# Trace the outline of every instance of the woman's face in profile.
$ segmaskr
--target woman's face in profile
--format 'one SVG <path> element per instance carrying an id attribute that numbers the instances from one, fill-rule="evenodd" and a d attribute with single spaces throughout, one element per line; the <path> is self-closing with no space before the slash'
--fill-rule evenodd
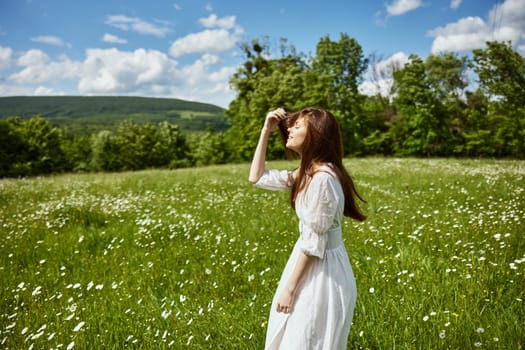
<path id="1" fill-rule="evenodd" d="M 297 119 L 293 125 L 288 128 L 288 138 L 286 143 L 286 147 L 300 154 L 302 149 L 302 148 L 307 131 L 307 126 L 305 121 L 303 117 Z"/>

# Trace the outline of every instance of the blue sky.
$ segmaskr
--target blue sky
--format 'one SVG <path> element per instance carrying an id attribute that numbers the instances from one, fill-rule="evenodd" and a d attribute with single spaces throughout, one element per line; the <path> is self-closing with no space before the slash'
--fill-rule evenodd
<path id="1" fill-rule="evenodd" d="M 300 52 L 314 54 L 316 45 L 320 38 L 327 35 L 333 40 L 338 40 L 341 33 L 346 33 L 360 43 L 366 56 L 373 54 L 379 58 L 378 69 L 384 68 L 393 62 L 404 64 L 411 53 L 424 58 L 433 53 L 451 51 L 463 55 L 484 45 L 486 40 L 510 40 L 518 52 L 525 55 L 525 0 L 325 0 L 321 1 L 275 0 L 256 1 L 240 0 L 207 1 L 195 0 L 115 0 L 97 1 L 45 0 L 0 0 L 0 96 L 23 95 L 129 95 L 179 98 L 210 103 L 226 107 L 236 94 L 229 89 L 228 80 L 243 60 L 240 43 L 267 35 L 275 50 L 283 37 Z M 361 88 L 364 93 L 373 93 L 374 89 L 387 87 L 391 81 L 385 75 L 381 84 L 365 80 Z"/>

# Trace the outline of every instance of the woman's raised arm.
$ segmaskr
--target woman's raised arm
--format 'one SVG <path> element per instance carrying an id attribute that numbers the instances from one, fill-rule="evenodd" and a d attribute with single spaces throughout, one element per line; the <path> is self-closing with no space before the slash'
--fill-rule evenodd
<path id="1" fill-rule="evenodd" d="M 252 183 L 256 183 L 262 175 L 265 169 L 266 151 L 269 137 L 271 133 L 278 125 L 281 120 L 286 117 L 286 113 L 284 109 L 280 108 L 272 111 L 267 114 L 264 125 L 261 131 L 259 139 L 254 155 L 251 165 L 249 177 L 249 181 Z"/>

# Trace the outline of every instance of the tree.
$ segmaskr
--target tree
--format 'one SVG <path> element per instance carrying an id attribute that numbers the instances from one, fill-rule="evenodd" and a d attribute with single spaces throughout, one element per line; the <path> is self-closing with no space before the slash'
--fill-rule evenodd
<path id="1" fill-rule="evenodd" d="M 473 60 L 472 67 L 478 76 L 480 88 L 489 96 L 489 106 L 487 116 L 493 126 L 491 132 L 496 155 L 503 156 L 525 157 L 525 58 L 513 50 L 510 43 L 494 42 L 487 42 L 487 48 L 473 50 Z"/>
<path id="2" fill-rule="evenodd" d="M 194 133 L 188 139 L 189 151 L 189 155 L 193 164 L 199 166 L 215 164 L 223 164 L 226 160 L 226 156 L 225 151 L 226 147 L 224 139 L 222 134 L 216 132 L 210 125 L 204 133 Z"/>
<path id="3" fill-rule="evenodd" d="M 92 157 L 90 161 L 90 169 L 97 171 L 117 171 L 122 169 L 120 153 L 120 148 L 114 134 L 108 130 L 103 130 L 95 134 L 91 134 L 91 141 Z"/>
<path id="4" fill-rule="evenodd" d="M 150 153 L 153 155 L 155 166 L 159 166 L 163 167 L 168 166 L 174 168 L 189 166 L 190 165 L 188 144 L 186 138 L 179 129 L 178 125 L 169 123 L 164 121 L 157 125 L 155 136 L 156 141 Z"/>
<path id="5" fill-rule="evenodd" d="M 367 123 L 361 108 L 363 96 L 359 94 L 358 88 L 368 64 L 368 59 L 364 58 L 362 48 L 356 40 L 345 33 L 341 33 L 339 41 L 332 41 L 328 35 L 320 39 L 316 47 L 316 55 L 313 59 L 312 68 L 314 74 L 310 76 L 311 88 L 306 91 L 306 100 L 313 102 L 319 107 L 328 109 L 337 116 L 340 124 L 346 153 L 356 154 L 360 152 L 362 147 L 361 141 L 370 131 L 367 127 Z"/>
<path id="6" fill-rule="evenodd" d="M 467 57 L 459 57 L 451 53 L 446 53 L 439 55 L 430 55 L 425 62 L 426 79 L 432 92 L 435 103 L 434 113 L 438 121 L 436 133 L 438 136 L 439 147 L 436 154 L 443 156 L 452 154 L 457 149 L 456 146 L 464 142 L 461 135 L 465 127 L 466 121 L 464 111 L 466 107 L 464 100 L 468 83 L 466 76 Z"/>
<path id="7" fill-rule="evenodd" d="M 409 57 L 410 61 L 404 68 L 394 73 L 394 104 L 398 118 L 393 122 L 391 130 L 392 137 L 396 151 L 400 154 L 423 156 L 443 156 L 450 155 L 455 150 L 461 150 L 455 146 L 463 142 L 460 136 L 465 126 L 464 114 L 465 104 L 463 100 L 467 83 L 465 76 L 466 58 L 447 53 L 440 55 L 431 55 L 424 61 L 414 54 Z"/>
<path id="8" fill-rule="evenodd" d="M 118 158 L 119 156 L 122 170 L 134 170 L 143 169 L 149 167 L 158 166 L 157 161 L 157 154 L 151 152 L 156 142 L 155 132 L 156 133 L 155 127 L 150 124 L 140 125 L 130 120 L 126 120 L 119 125 L 116 137 L 117 149 L 119 149 Z"/>
<path id="9" fill-rule="evenodd" d="M 23 136 L 23 120 L 20 118 L 9 118 L 4 120 L 0 120 L 0 177 L 19 176 L 31 175 L 27 145 L 24 141 Z"/>
<path id="10" fill-rule="evenodd" d="M 230 104 L 225 114 L 231 126 L 225 136 L 228 147 L 227 151 L 230 161 L 248 160 L 252 157 L 266 114 L 272 109 L 279 107 L 292 111 L 298 109 L 303 102 L 304 88 L 304 83 L 302 74 L 305 70 L 305 64 L 301 56 L 296 53 L 293 47 L 287 48 L 285 41 L 281 41 L 281 57 L 276 59 L 269 58 L 270 47 L 255 39 L 250 45 L 242 45 L 247 59 L 230 81 L 231 86 L 238 91 L 238 95 Z M 269 141 L 267 154 L 269 159 L 274 159 L 282 156 L 284 152 L 277 135 L 274 133 Z"/>
<path id="11" fill-rule="evenodd" d="M 61 144 L 61 148 L 65 155 L 66 161 L 65 171 L 89 171 L 89 161 L 91 157 L 91 149 L 90 138 L 84 135 L 80 135 L 72 134 L 67 137 L 63 137 Z"/>

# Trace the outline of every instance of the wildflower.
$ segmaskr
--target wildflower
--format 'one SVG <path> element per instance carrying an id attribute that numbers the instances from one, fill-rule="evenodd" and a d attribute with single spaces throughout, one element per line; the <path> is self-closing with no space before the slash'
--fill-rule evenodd
<path id="1" fill-rule="evenodd" d="M 444 330 L 439 333 L 439 337 L 440 339 L 444 339 L 446 337 L 445 332 Z"/>
<path id="2" fill-rule="evenodd" d="M 474 345 L 474 347 L 481 347 L 482 345 L 482 343 L 480 342 L 475 342 Z"/>
<path id="3" fill-rule="evenodd" d="M 187 344 L 188 346 L 194 337 L 192 334 L 188 339 Z"/>
<path id="4" fill-rule="evenodd" d="M 40 286 L 38 286 L 33 290 L 32 295 L 33 296 L 41 294 L 41 289 L 42 287 Z"/>
<path id="5" fill-rule="evenodd" d="M 374 287 L 372 287 L 369 289 L 369 293 L 374 293 L 375 291 Z"/>
<path id="6" fill-rule="evenodd" d="M 479 328 L 476 329 L 476 332 L 480 334 L 484 333 L 485 332 L 484 328 L 479 327 Z"/>
<path id="7" fill-rule="evenodd" d="M 82 321 L 78 324 L 77 324 L 73 330 L 73 332 L 77 332 L 84 326 L 85 322 L 83 321 Z"/>
<path id="8" fill-rule="evenodd" d="M 425 322 L 428 321 L 429 317 L 430 316 L 425 315 L 423 318 L 424 323 Z"/>

